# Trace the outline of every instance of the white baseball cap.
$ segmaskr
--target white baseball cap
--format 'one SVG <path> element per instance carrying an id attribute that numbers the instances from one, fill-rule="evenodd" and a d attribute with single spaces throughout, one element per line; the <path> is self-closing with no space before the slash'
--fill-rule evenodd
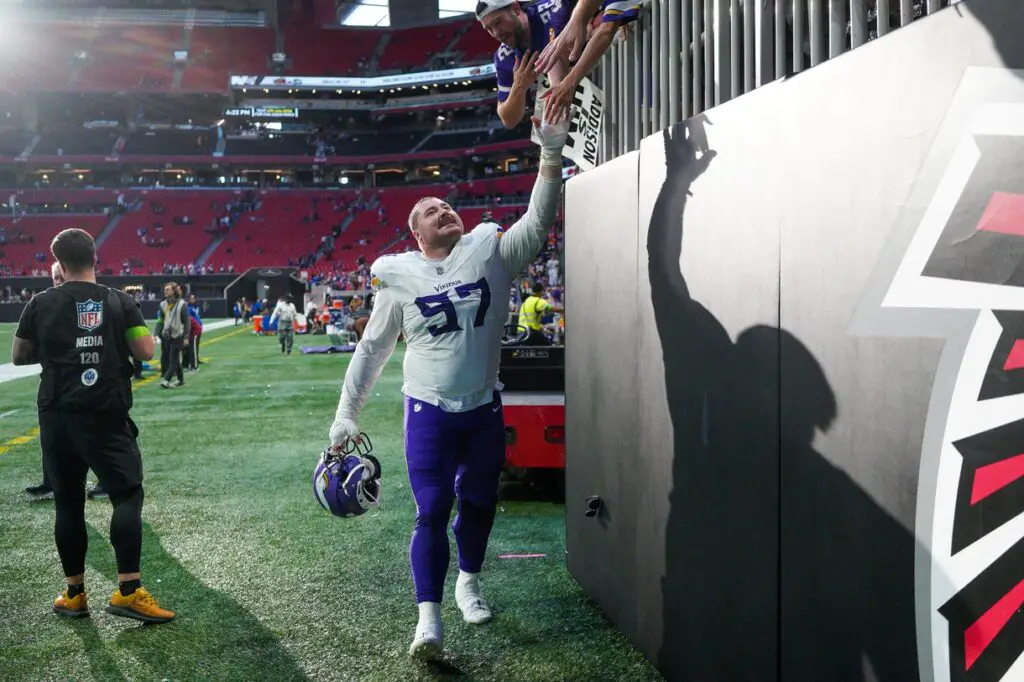
<path id="1" fill-rule="evenodd" d="M 475 11 L 477 20 L 481 20 L 493 11 L 499 10 L 518 3 L 520 0 L 481 0 L 477 3 Z"/>

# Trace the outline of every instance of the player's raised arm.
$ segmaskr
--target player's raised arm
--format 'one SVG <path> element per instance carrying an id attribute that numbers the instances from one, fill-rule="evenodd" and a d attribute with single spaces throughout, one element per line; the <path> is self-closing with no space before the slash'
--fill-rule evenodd
<path id="1" fill-rule="evenodd" d="M 330 429 L 330 438 L 333 446 L 340 446 L 349 438 L 353 438 L 359 433 L 356 421 L 387 361 L 393 353 L 402 328 L 401 306 L 388 288 L 381 288 L 376 294 L 370 316 L 362 337 L 358 343 L 346 372 L 334 422 Z"/>
<path id="2" fill-rule="evenodd" d="M 536 257 L 545 243 L 549 229 L 555 221 L 562 184 L 562 150 L 568 134 L 568 123 L 564 122 L 553 126 L 542 123 L 533 117 L 533 123 L 540 139 L 541 152 L 539 174 L 532 192 L 527 212 L 503 235 L 499 244 L 501 256 L 510 274 L 517 273 Z"/>

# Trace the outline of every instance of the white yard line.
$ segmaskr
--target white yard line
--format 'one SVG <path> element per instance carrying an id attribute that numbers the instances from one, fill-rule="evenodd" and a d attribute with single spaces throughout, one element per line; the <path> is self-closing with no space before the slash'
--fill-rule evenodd
<path id="1" fill-rule="evenodd" d="M 22 366 L 16 366 L 11 363 L 0 364 L 0 383 L 37 375 L 41 372 L 41 366 L 37 364 Z M 207 332 L 229 327 L 234 325 L 234 319 L 224 319 L 211 322 L 205 323 L 203 327 L 204 334 Z"/>
<path id="2" fill-rule="evenodd" d="M 20 409 L 16 409 L 1 413 L 0 414 L 0 419 L 17 413 L 21 411 Z"/>

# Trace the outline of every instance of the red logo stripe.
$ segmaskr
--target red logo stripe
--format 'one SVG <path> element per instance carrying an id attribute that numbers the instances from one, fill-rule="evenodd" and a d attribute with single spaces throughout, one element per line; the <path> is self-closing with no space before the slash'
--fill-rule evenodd
<path id="1" fill-rule="evenodd" d="M 978 468 L 975 473 L 972 487 L 971 506 L 979 502 L 1024 476 L 1024 453 Z"/>
<path id="2" fill-rule="evenodd" d="M 1024 603 L 1024 579 L 1011 590 L 969 627 L 964 631 L 965 668 L 969 670 L 989 645 L 1006 625 L 1009 620 Z"/>
<path id="3" fill-rule="evenodd" d="M 976 229 L 1018 236 L 1024 236 L 1024 195 L 1001 192 L 994 192 L 978 224 Z"/>
<path id="4" fill-rule="evenodd" d="M 1003 366 L 1003 371 L 1009 371 L 1024 368 L 1024 339 L 1017 339 L 1014 343 L 1009 353 Z"/>

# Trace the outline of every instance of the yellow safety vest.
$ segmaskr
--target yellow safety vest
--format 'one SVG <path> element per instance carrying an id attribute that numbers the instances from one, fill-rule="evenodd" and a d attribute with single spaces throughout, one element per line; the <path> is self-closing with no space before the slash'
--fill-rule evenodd
<path id="1" fill-rule="evenodd" d="M 530 295 L 523 303 L 519 312 L 519 325 L 532 330 L 542 330 L 541 315 L 548 309 L 549 305 L 545 300 L 539 297 Z"/>

